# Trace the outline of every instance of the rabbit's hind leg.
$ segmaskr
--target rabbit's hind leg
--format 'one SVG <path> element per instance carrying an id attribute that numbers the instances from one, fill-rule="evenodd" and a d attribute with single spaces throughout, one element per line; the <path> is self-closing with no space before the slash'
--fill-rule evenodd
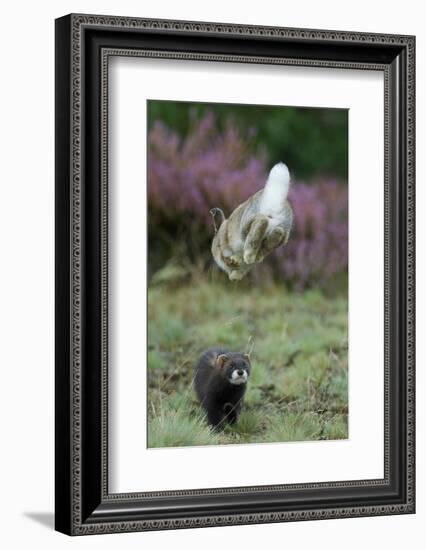
<path id="1" fill-rule="evenodd" d="M 252 264 L 255 262 L 264 237 L 268 227 L 269 221 L 268 217 L 261 214 L 256 215 L 251 223 L 249 231 L 245 240 L 243 257 L 246 264 Z"/>
<path id="2" fill-rule="evenodd" d="M 263 261 L 272 251 L 282 244 L 286 243 L 288 239 L 288 231 L 281 227 L 277 227 L 272 230 L 270 234 L 266 236 L 262 243 L 261 247 L 256 258 L 256 262 L 259 263 Z"/>

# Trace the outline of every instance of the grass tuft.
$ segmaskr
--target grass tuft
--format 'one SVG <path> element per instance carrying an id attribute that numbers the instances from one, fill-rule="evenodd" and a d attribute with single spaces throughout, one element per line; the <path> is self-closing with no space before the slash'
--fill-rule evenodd
<path id="1" fill-rule="evenodd" d="M 289 414 L 283 414 L 273 420 L 270 425 L 267 435 L 267 441 L 271 442 L 316 440 L 320 439 L 321 431 L 321 421 L 318 415 L 310 413 L 291 413 Z"/>
<path id="2" fill-rule="evenodd" d="M 218 436 L 206 425 L 205 418 L 200 414 L 189 416 L 184 408 L 173 410 L 167 407 L 154 416 L 149 423 L 148 438 L 148 447 L 154 448 L 163 447 L 200 446 L 220 443 Z"/>

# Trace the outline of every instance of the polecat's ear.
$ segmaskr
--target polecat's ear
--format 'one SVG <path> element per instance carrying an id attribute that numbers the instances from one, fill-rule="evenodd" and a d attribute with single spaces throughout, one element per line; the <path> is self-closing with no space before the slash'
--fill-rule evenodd
<path id="1" fill-rule="evenodd" d="M 249 362 L 247 363 L 251 363 L 250 356 L 250 355 L 246 353 L 244 355 L 243 353 L 243 357 Z"/>
<path id="2" fill-rule="evenodd" d="M 216 363 L 219 368 L 223 368 L 228 358 L 229 357 L 225 354 L 222 354 L 218 356 L 216 360 Z"/>

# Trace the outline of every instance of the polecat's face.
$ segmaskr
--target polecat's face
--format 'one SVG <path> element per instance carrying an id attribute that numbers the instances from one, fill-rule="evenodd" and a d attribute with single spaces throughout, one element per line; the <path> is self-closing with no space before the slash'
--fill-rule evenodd
<path id="1" fill-rule="evenodd" d="M 234 385 L 239 385 L 247 383 L 250 373 L 250 366 L 249 362 L 243 359 L 244 358 L 232 359 L 227 366 L 226 371 L 226 375 L 230 383 Z"/>

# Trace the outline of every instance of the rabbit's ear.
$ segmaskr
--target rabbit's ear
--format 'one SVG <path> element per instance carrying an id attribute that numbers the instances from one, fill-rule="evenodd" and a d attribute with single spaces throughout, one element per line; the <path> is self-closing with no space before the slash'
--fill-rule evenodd
<path id="1" fill-rule="evenodd" d="M 215 207 L 210 210 L 210 214 L 212 215 L 215 231 L 216 233 L 220 227 L 225 220 L 226 219 L 223 211 L 219 208 Z M 217 224 L 217 214 L 220 214 L 221 218 L 219 222 L 219 224 Z"/>

